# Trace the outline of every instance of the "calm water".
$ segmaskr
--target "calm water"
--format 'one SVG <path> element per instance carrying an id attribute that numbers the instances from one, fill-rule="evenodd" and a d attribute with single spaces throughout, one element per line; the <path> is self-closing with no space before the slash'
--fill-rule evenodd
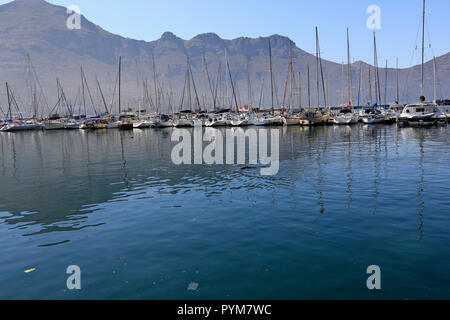
<path id="1" fill-rule="evenodd" d="M 278 175 L 264 178 L 256 169 L 242 170 L 242 166 L 176 166 L 170 161 L 172 129 L 163 130 L 84 132 L 80 131 L 5 133 L 0 135 L 0 299 L 177 299 L 211 299 L 398 298 L 450 298 L 450 152 L 448 128 L 420 129 L 398 129 L 394 126 L 356 127 L 294 128 L 280 129 L 280 169 Z M 82 272 L 82 291 L 69 291 L 66 287 L 66 267 L 73 264 L 79 265 Z M 366 286 L 366 267 L 376 264 L 382 268 L 382 291 L 369 291 Z M 186 290 L 191 282 L 199 283 L 196 291 Z M 29 268 L 36 268 L 34 272 L 24 273 Z"/>

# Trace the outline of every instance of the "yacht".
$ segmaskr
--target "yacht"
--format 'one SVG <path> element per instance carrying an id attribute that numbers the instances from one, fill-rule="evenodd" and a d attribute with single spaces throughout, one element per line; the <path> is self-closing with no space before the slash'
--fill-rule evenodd
<path id="1" fill-rule="evenodd" d="M 211 117 L 206 120 L 204 125 L 207 127 L 217 127 L 226 126 L 230 123 L 229 122 L 224 116 L 215 116 Z"/>
<path id="2" fill-rule="evenodd" d="M 42 129 L 42 125 L 36 121 L 30 120 L 26 120 L 28 121 L 17 121 L 11 122 L 3 126 L 0 130 L 0 131 L 5 132 L 25 131 L 32 130 L 40 130 Z"/>
<path id="3" fill-rule="evenodd" d="M 349 108 L 344 108 L 340 110 L 339 114 L 334 117 L 333 120 L 334 124 L 339 125 L 349 125 L 358 123 L 358 115 L 352 112 L 353 111 Z"/>
<path id="4" fill-rule="evenodd" d="M 447 125 L 447 118 L 445 114 L 440 110 L 437 104 L 429 102 L 424 102 L 424 97 L 421 97 L 421 102 L 417 104 L 410 104 L 405 106 L 401 114 L 398 116 L 397 121 L 398 125 L 403 127 L 406 126 L 424 126 Z"/>
<path id="5" fill-rule="evenodd" d="M 289 115 L 284 117 L 284 121 L 285 125 L 291 126 L 292 125 L 299 125 L 301 120 L 300 116 L 294 115 Z"/>
<path id="6" fill-rule="evenodd" d="M 187 118 L 180 118 L 174 121 L 174 126 L 177 127 L 192 127 L 193 125 L 192 120 Z"/>
<path id="7" fill-rule="evenodd" d="M 325 124 L 328 120 L 330 115 L 326 112 L 322 112 L 321 110 L 309 109 L 308 109 L 301 114 L 300 119 L 300 125 L 307 126 L 316 126 L 325 125 Z"/>
<path id="8" fill-rule="evenodd" d="M 133 128 L 141 129 L 150 128 L 152 126 L 152 122 L 147 120 L 138 120 L 133 123 Z"/>
<path id="9" fill-rule="evenodd" d="M 73 119 L 70 119 L 64 123 L 64 128 L 67 129 L 80 129 L 80 123 Z"/>
<path id="10" fill-rule="evenodd" d="M 401 127 L 405 127 L 409 126 L 414 127 L 427 127 L 439 125 L 447 125 L 447 117 L 439 108 L 438 104 L 434 102 L 425 102 L 426 100 L 424 93 L 425 84 L 424 82 L 425 78 L 424 73 L 424 46 L 422 46 L 422 61 L 421 76 L 422 80 L 421 85 L 421 91 L 420 102 L 415 104 L 409 104 L 405 106 L 401 113 L 397 118 L 397 124 Z M 425 0 L 423 2 L 422 41 L 423 45 L 425 41 Z"/>
<path id="11" fill-rule="evenodd" d="M 267 116 L 260 117 L 256 119 L 253 121 L 253 125 L 258 126 L 280 126 L 284 124 L 284 120 L 281 116 L 277 116 L 265 115 Z"/>
<path id="12" fill-rule="evenodd" d="M 65 129 L 65 125 L 64 121 L 60 120 L 45 120 L 43 124 L 43 129 L 46 130 L 58 130 Z"/>

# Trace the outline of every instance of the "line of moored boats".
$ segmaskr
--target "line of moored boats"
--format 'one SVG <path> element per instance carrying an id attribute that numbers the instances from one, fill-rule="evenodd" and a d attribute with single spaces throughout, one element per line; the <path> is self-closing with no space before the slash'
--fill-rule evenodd
<path id="1" fill-rule="evenodd" d="M 91 117 L 81 116 L 65 116 L 53 115 L 49 118 L 44 120 L 28 119 L 4 120 L 0 122 L 0 131 L 5 132 L 36 130 L 63 130 L 82 129 L 86 130 L 105 129 L 115 129 L 130 130 L 135 129 L 177 127 L 220 127 L 231 126 L 235 127 L 256 126 L 267 126 L 298 125 L 309 126 L 332 125 L 350 125 L 358 123 L 371 124 L 391 124 L 396 123 L 400 126 L 425 126 L 446 125 L 450 118 L 450 114 L 440 109 L 436 103 L 428 103 L 423 101 L 417 104 L 407 105 L 396 105 L 385 108 L 379 108 L 375 106 L 367 106 L 357 110 L 350 107 L 345 107 L 335 111 L 328 108 L 312 108 L 293 110 L 269 110 L 260 112 L 254 109 L 240 112 L 236 112 L 229 109 L 209 113 L 202 111 L 197 112 L 188 110 L 169 115 L 165 114 L 134 114 L 130 112 L 119 115 L 107 115 Z"/>

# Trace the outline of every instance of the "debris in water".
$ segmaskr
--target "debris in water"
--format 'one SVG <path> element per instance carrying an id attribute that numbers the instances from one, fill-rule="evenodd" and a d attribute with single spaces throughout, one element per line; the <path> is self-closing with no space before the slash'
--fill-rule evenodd
<path id="1" fill-rule="evenodd" d="M 36 268 L 31 268 L 26 270 L 23 272 L 28 273 L 32 272 L 36 270 Z"/>
<path id="2" fill-rule="evenodd" d="M 187 290 L 190 291 L 196 291 L 198 289 L 199 285 L 198 283 L 192 282 L 191 282 L 188 287 Z"/>

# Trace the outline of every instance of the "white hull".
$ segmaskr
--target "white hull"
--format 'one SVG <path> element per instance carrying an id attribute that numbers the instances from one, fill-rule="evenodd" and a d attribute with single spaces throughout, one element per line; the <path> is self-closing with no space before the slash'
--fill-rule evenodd
<path id="1" fill-rule="evenodd" d="M 80 129 L 80 124 L 78 123 L 66 123 L 64 126 L 65 129 Z"/>
<path id="2" fill-rule="evenodd" d="M 107 124 L 107 129 L 117 129 L 119 128 L 121 123 L 120 121 L 115 121 L 117 122 L 111 122 Z"/>
<path id="3" fill-rule="evenodd" d="M 40 130 L 42 129 L 42 125 L 35 123 L 31 124 L 19 124 L 7 125 L 1 128 L 0 131 L 7 132 L 25 131 L 36 130 Z"/>
<path id="4" fill-rule="evenodd" d="M 203 127 L 203 121 L 201 120 L 193 120 L 192 122 L 192 126 L 195 127 Z"/>
<path id="5" fill-rule="evenodd" d="M 379 117 L 373 116 L 375 117 L 364 117 L 362 118 L 362 122 L 365 124 L 379 124 L 384 122 L 385 120 L 385 118 L 383 117 Z"/>
<path id="6" fill-rule="evenodd" d="M 228 125 L 228 121 L 224 120 L 220 120 L 216 121 L 209 121 L 205 123 L 205 126 L 208 127 L 221 127 L 226 126 Z"/>
<path id="7" fill-rule="evenodd" d="M 56 121 L 45 121 L 43 127 L 44 130 L 58 130 L 65 129 L 65 124 L 64 122 Z"/>
<path id="8" fill-rule="evenodd" d="M 358 118 L 356 115 L 352 114 L 347 114 L 343 115 L 339 115 L 335 117 L 334 116 L 333 122 L 334 124 L 339 125 L 349 125 L 358 123 Z"/>
<path id="9" fill-rule="evenodd" d="M 289 126 L 294 125 L 300 125 L 300 118 L 294 117 L 287 117 L 289 118 L 285 118 L 285 124 Z"/>
<path id="10" fill-rule="evenodd" d="M 159 121 L 154 123 L 153 126 L 153 127 L 158 128 L 163 128 L 174 127 L 174 122 L 171 120 L 167 121 Z"/>
<path id="11" fill-rule="evenodd" d="M 139 121 L 141 122 L 137 122 L 133 123 L 133 128 L 141 129 L 150 128 L 152 125 L 152 123 L 148 121 Z"/>
<path id="12" fill-rule="evenodd" d="M 182 119 L 175 121 L 174 127 L 175 126 L 176 127 L 191 127 L 193 126 L 192 121 L 193 120 Z"/>

